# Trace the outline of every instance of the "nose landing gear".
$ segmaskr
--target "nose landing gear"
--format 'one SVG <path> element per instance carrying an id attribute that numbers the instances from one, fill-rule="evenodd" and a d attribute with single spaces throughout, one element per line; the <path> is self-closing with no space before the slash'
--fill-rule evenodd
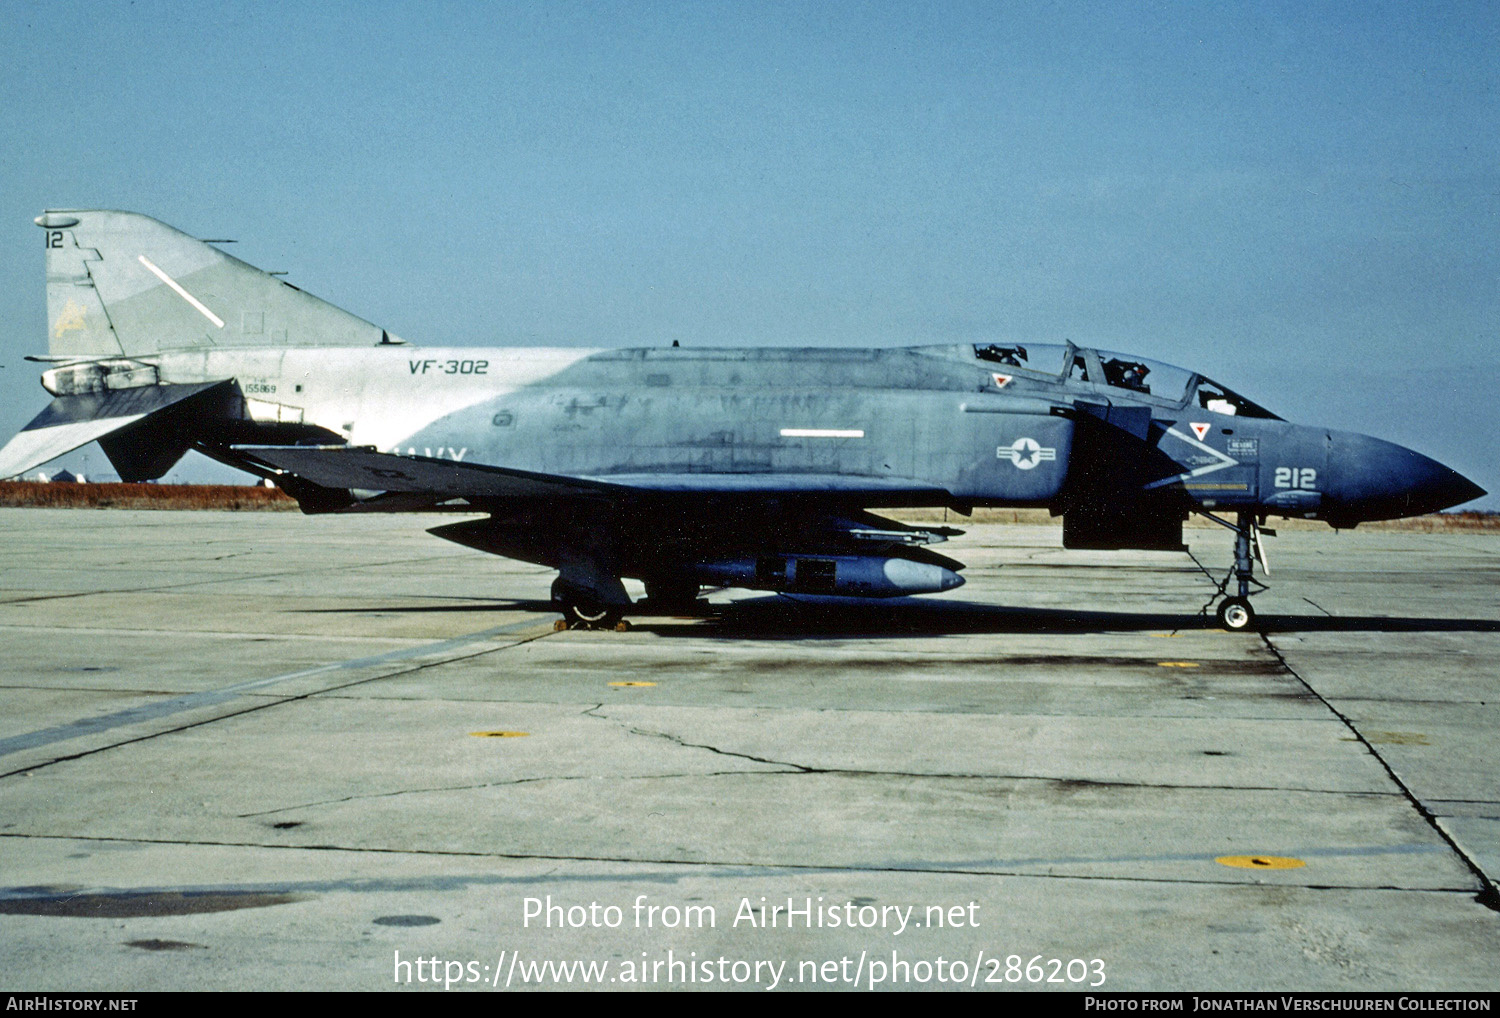
<path id="1" fill-rule="evenodd" d="M 1219 585 L 1209 604 L 1221 597 L 1225 598 L 1217 605 L 1216 616 L 1220 625 L 1229 631 L 1243 631 L 1254 627 L 1256 613 L 1249 600 L 1254 593 L 1267 589 L 1267 585 L 1254 578 L 1254 564 L 1258 558 L 1264 572 L 1269 576 L 1270 570 L 1261 536 L 1275 536 L 1275 532 L 1258 525 L 1250 513 L 1238 513 L 1234 524 L 1209 513 L 1203 512 L 1203 516 L 1235 532 L 1234 566 Z M 1236 595 L 1224 597 L 1232 581 L 1237 585 Z"/>

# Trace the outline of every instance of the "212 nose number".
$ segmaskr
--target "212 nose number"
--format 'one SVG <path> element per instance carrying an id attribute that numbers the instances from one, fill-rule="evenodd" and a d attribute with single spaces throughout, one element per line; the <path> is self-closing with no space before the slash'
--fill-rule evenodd
<path id="1" fill-rule="evenodd" d="M 1317 484 L 1317 471 L 1313 468 L 1278 467 L 1275 471 L 1273 483 L 1276 488 L 1315 489 Z"/>

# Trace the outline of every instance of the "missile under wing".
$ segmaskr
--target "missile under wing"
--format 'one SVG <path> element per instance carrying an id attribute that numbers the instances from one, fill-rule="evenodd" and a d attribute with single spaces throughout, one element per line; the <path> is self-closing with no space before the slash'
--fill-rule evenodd
<path id="1" fill-rule="evenodd" d="M 41 382 L 54 400 L 0 451 L 0 476 L 13 476 L 96 439 L 126 481 L 160 478 L 189 448 L 273 480 L 310 512 L 460 512 L 473 516 L 430 531 L 465 546 L 556 568 L 554 600 L 574 624 L 612 624 L 631 606 L 622 579 L 639 578 L 657 606 L 690 604 L 704 584 L 858 598 L 946 591 L 961 584 L 962 564 L 933 549 L 958 531 L 900 524 L 874 511 L 912 506 L 1028 506 L 1062 514 L 1065 546 L 1098 548 L 1182 548 L 1182 521 L 1200 512 L 1236 531 L 1236 591 L 1219 606 L 1226 626 L 1249 626 L 1255 553 L 1268 515 L 1322 519 L 1336 525 L 1436 511 L 1482 495 L 1480 488 L 1421 454 L 1372 438 L 1293 424 L 1203 375 L 1131 355 L 1065 345 L 960 345 L 878 349 L 695 348 L 553 349 L 416 346 L 154 219 L 130 212 L 55 209 L 38 217 L 46 250 L 49 340 Z"/>

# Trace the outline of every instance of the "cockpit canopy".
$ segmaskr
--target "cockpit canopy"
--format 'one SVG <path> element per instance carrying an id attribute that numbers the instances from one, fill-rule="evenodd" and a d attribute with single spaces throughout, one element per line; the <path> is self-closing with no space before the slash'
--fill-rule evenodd
<path id="1" fill-rule="evenodd" d="M 1071 382 L 1127 391 L 1135 396 L 1177 407 L 1195 406 L 1213 413 L 1272 419 L 1282 419 L 1261 406 L 1218 383 L 1185 369 L 1132 355 L 1067 345 L 1045 344 L 975 344 L 974 351 L 979 360 L 1017 370 L 1022 377 Z"/>

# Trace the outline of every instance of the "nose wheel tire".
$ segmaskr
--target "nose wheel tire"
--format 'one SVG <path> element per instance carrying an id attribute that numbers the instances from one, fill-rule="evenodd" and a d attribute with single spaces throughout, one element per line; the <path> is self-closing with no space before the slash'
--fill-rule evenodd
<path id="1" fill-rule="evenodd" d="M 1237 597 L 1230 597 L 1221 602 L 1217 609 L 1217 617 L 1221 626 L 1230 631 L 1242 631 L 1250 628 L 1255 622 L 1255 613 L 1247 598 Z"/>

